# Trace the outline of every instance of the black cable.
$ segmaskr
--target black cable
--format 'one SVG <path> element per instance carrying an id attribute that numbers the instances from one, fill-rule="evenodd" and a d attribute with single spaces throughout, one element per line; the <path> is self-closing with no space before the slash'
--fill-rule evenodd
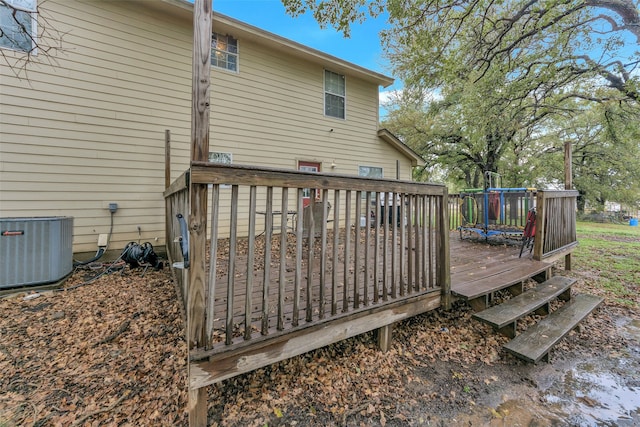
<path id="1" fill-rule="evenodd" d="M 99 278 L 108 273 L 110 273 L 113 266 L 121 260 L 122 256 L 121 254 L 117 259 L 110 264 L 103 272 L 101 272 L 92 278 L 83 282 L 70 287 L 64 288 L 57 288 L 53 290 L 55 292 L 71 290 L 90 284 L 97 280 Z"/>
<path id="2" fill-rule="evenodd" d="M 102 247 L 100 247 L 94 257 L 88 260 L 84 261 L 80 261 L 74 260 L 73 264 L 74 269 L 75 267 L 84 266 L 92 263 L 96 261 L 102 257 L 106 250 L 106 248 Z"/>
<path id="3" fill-rule="evenodd" d="M 113 228 L 113 218 L 114 212 L 110 212 L 110 228 L 107 240 L 106 247 L 99 247 L 99 248 L 94 257 L 86 261 L 82 261 L 74 260 L 73 265 L 74 268 L 80 266 L 88 265 L 100 259 L 105 252 L 109 245 L 112 234 Z"/>
<path id="4" fill-rule="evenodd" d="M 113 223 L 114 211 L 110 211 L 110 227 L 109 234 L 107 239 L 107 243 L 105 247 L 107 249 L 110 243 L 110 240 L 112 236 L 113 227 Z"/>
<path id="5" fill-rule="evenodd" d="M 58 288 L 53 291 L 62 291 L 75 289 L 92 283 L 100 277 L 113 271 L 112 269 L 118 262 L 123 261 L 132 268 L 145 266 L 145 272 L 147 267 L 152 266 L 157 270 L 163 269 L 164 265 L 154 251 L 151 243 L 146 242 L 141 245 L 132 241 L 127 244 L 118 258 L 109 265 L 104 271 L 99 273 L 92 278 L 83 282 L 67 288 Z"/>

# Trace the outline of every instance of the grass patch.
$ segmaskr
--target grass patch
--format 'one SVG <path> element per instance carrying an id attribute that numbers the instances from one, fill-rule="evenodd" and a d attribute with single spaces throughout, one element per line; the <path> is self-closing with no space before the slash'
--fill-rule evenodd
<path id="1" fill-rule="evenodd" d="M 620 224 L 600 223 L 582 222 L 578 221 L 576 225 L 578 235 L 589 236 L 599 236 L 603 235 L 608 236 L 619 236 L 640 239 L 640 227 L 637 226 L 633 227 L 628 225 Z"/>
<path id="2" fill-rule="evenodd" d="M 574 259 L 579 273 L 584 276 L 587 286 L 603 295 L 613 302 L 630 307 L 640 307 L 640 228 L 626 225 L 577 222 L 577 236 L 580 244 L 573 254 Z"/>

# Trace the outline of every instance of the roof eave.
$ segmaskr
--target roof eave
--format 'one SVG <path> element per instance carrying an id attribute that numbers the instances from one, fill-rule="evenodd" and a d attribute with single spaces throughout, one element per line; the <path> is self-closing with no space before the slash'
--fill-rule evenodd
<path id="1" fill-rule="evenodd" d="M 270 45 L 278 50 L 290 52 L 295 51 L 297 56 L 329 68 L 333 71 L 342 73 L 346 75 L 352 75 L 386 88 L 394 83 L 394 79 L 382 74 L 357 65 L 283 37 L 214 11 L 213 18 L 213 25 L 214 31 L 227 31 L 233 29 L 237 38 L 242 37 Z M 163 0 L 155 4 L 178 8 L 193 13 L 193 4 L 185 0 Z"/>
<path id="2" fill-rule="evenodd" d="M 377 135 L 383 140 L 391 145 L 411 160 L 412 166 L 417 166 L 424 163 L 424 159 L 416 152 L 404 143 L 392 133 L 386 129 L 379 129 Z"/>

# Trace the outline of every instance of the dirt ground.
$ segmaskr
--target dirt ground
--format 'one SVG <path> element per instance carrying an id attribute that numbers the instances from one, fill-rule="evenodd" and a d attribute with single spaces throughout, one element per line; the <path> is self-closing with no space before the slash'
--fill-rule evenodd
<path id="1" fill-rule="evenodd" d="M 607 301 L 557 347 L 549 364 L 528 365 L 506 354 L 500 346 L 507 340 L 472 319 L 470 308 L 458 302 L 450 312 L 438 310 L 403 322 L 394 327 L 392 349 L 384 354 L 377 349 L 371 332 L 208 387 L 210 398 L 210 425 L 229 426 L 588 426 L 640 426 L 640 317 L 636 305 L 631 307 Z M 106 274 L 83 286 L 60 292 L 22 293 L 0 299 L 0 427 L 29 426 L 186 426 L 186 351 L 182 310 L 168 271 L 127 270 L 123 273 Z M 75 272 L 65 286 L 80 284 L 96 276 L 95 270 Z M 597 290 L 589 277 L 582 277 L 576 290 Z"/>

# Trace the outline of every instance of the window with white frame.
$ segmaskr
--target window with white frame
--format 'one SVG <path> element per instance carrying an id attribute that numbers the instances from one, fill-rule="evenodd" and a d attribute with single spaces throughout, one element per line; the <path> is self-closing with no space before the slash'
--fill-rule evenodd
<path id="1" fill-rule="evenodd" d="M 238 72 L 238 40 L 228 35 L 223 35 L 216 33 L 212 33 L 212 49 L 211 64 L 213 66 L 235 72 Z"/>
<path id="2" fill-rule="evenodd" d="M 232 164 L 232 153 L 224 152 L 209 152 L 208 159 L 209 162 L 214 163 L 228 164 Z"/>
<path id="3" fill-rule="evenodd" d="M 324 87 L 325 97 L 324 101 L 325 115 L 328 116 L 344 119 L 345 115 L 346 93 L 345 76 L 325 69 L 324 76 Z"/>
<path id="4" fill-rule="evenodd" d="M 34 48 L 36 29 L 36 12 L 37 0 L 1 0 L 0 5 L 0 48 L 7 48 L 19 51 L 32 52 Z"/>

